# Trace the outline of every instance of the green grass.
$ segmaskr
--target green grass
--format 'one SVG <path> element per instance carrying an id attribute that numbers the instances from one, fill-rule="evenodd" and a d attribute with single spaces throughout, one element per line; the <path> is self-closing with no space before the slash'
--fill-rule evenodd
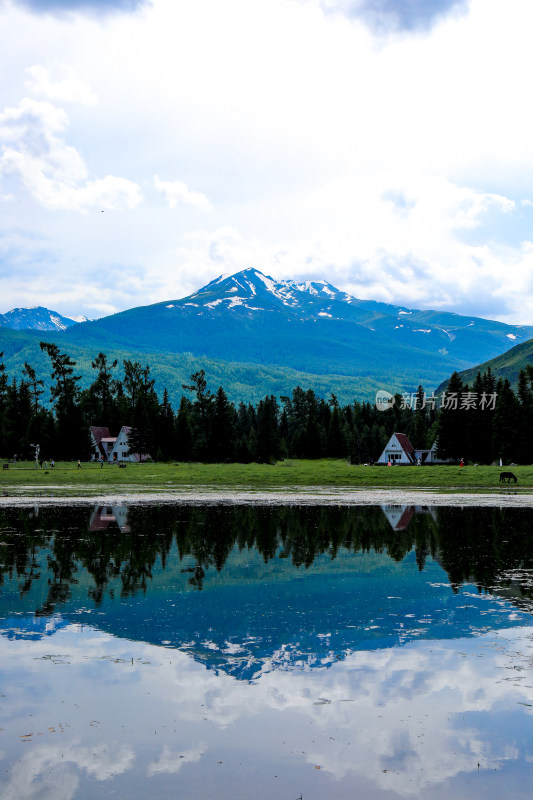
<path id="1" fill-rule="evenodd" d="M 0 471 L 0 490 L 9 495 L 11 489 L 22 495 L 24 488 L 33 491 L 41 489 L 48 495 L 70 492 L 93 494 L 109 490 L 140 491 L 165 491 L 182 486 L 270 488 L 279 490 L 290 487 L 413 488 L 430 488 L 448 490 L 498 490 L 503 487 L 499 482 L 500 467 L 470 466 L 379 467 L 352 466 L 344 460 L 331 459 L 313 460 L 288 460 L 271 465 L 257 464 L 238 464 L 164 463 L 129 464 L 122 470 L 115 464 L 106 464 L 102 470 L 98 464 L 84 463 L 79 470 L 75 462 L 59 462 L 53 470 L 35 469 L 33 462 L 10 463 L 8 469 Z M 533 466 L 509 467 L 518 477 L 518 483 L 509 486 L 519 489 L 533 489 Z"/>

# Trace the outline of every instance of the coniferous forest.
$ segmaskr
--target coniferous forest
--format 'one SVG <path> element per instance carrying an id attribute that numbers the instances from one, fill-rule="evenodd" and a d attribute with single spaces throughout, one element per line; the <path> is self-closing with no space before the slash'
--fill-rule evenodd
<path id="1" fill-rule="evenodd" d="M 0 359 L 0 454 L 2 458 L 32 459 L 34 443 L 39 442 L 43 458 L 89 460 L 92 450 L 89 432 L 90 425 L 106 426 L 115 436 L 123 425 L 131 426 L 130 451 L 149 454 L 157 461 L 248 462 L 270 463 L 284 458 L 349 458 L 352 463 L 370 463 L 378 459 L 392 432 L 406 433 L 415 448 L 428 448 L 437 440 L 439 457 L 489 464 L 501 457 L 505 463 L 531 463 L 529 439 L 533 424 L 533 366 L 521 371 L 516 392 L 505 378 L 496 380 L 489 369 L 469 386 L 454 372 L 443 395 L 427 397 L 422 386 L 412 395 L 395 395 L 393 406 L 384 411 L 367 402 L 355 401 L 342 407 L 332 391 L 326 399 L 297 385 L 289 396 L 267 395 L 256 404 L 230 403 L 222 385 L 213 391 L 203 370 L 193 373 L 184 388 L 178 409 L 171 407 L 166 389 L 158 398 L 149 366 L 133 360 L 110 361 L 102 351 L 93 361 L 94 379 L 89 388 L 81 390 L 75 362 L 55 344 L 41 342 L 40 348 L 50 358 L 51 393 L 45 392 L 43 379 L 29 363 L 25 363 L 22 378 L 10 377 Z"/>

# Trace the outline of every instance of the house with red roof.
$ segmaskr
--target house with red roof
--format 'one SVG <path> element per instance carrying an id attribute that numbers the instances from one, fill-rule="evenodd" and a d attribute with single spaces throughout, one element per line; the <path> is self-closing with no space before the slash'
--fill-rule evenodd
<path id="1" fill-rule="evenodd" d="M 93 448 L 93 451 L 91 455 L 91 460 L 102 460 L 107 461 L 112 460 L 112 452 L 116 441 L 116 437 L 112 437 L 108 427 L 101 426 L 90 426 L 90 436 Z"/>
<path id="2" fill-rule="evenodd" d="M 149 454 L 145 454 L 131 453 L 129 447 L 129 435 L 131 431 L 131 427 L 127 426 L 122 426 L 118 436 L 112 437 L 107 427 L 99 426 L 90 426 L 90 433 L 93 449 L 91 460 L 102 460 L 106 462 L 135 462 L 144 461 L 151 457 Z"/>
<path id="3" fill-rule="evenodd" d="M 411 443 L 407 435 L 399 432 L 394 432 L 390 439 L 376 463 L 376 464 L 393 465 L 410 465 L 439 464 L 452 463 L 450 459 L 445 460 L 438 458 L 435 441 L 430 449 L 415 449 Z"/>

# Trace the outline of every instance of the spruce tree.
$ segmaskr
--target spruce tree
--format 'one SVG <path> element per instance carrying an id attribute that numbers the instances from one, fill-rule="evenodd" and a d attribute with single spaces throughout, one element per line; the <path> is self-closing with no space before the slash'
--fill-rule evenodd
<path id="1" fill-rule="evenodd" d="M 236 432 L 235 417 L 235 410 L 232 404 L 230 404 L 226 395 L 222 387 L 219 387 L 214 400 L 212 417 L 211 434 L 211 443 L 209 457 L 211 461 L 218 463 L 233 461 L 235 449 L 235 436 Z"/>
<path id="2" fill-rule="evenodd" d="M 437 425 L 437 453 L 439 458 L 446 459 L 450 458 L 456 460 L 467 457 L 469 439 L 468 435 L 466 415 L 471 412 L 461 410 L 461 395 L 466 388 L 457 372 L 454 372 L 450 378 L 447 389 L 443 396 L 443 402 L 439 410 Z"/>
<path id="3" fill-rule="evenodd" d="M 40 348 L 48 354 L 52 364 L 52 371 L 51 400 L 54 404 L 57 449 L 55 457 L 70 459 L 86 459 L 89 454 L 89 422 L 85 417 L 79 404 L 80 392 L 79 387 L 80 375 L 74 375 L 74 368 L 77 364 L 65 353 L 61 353 L 57 345 L 40 341 Z"/>
<path id="4" fill-rule="evenodd" d="M 178 461 L 184 461 L 188 462 L 192 460 L 193 450 L 193 437 L 191 419 L 191 402 L 182 395 L 176 419 L 176 435 L 175 456 Z"/>

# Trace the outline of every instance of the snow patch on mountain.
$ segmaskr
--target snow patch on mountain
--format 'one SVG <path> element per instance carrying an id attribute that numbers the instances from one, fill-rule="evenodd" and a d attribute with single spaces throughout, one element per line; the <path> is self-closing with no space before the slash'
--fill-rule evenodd
<path id="1" fill-rule="evenodd" d="M 0 314 L 0 326 L 16 330 L 63 331 L 76 324 L 75 320 L 70 318 L 64 317 L 57 312 L 38 306 L 26 308 L 16 308 L 9 311 L 4 314 Z"/>
<path id="2" fill-rule="evenodd" d="M 58 330 L 66 330 L 68 326 L 62 322 L 60 317 L 56 315 L 51 314 L 50 316 L 50 320 L 53 324 Z"/>

